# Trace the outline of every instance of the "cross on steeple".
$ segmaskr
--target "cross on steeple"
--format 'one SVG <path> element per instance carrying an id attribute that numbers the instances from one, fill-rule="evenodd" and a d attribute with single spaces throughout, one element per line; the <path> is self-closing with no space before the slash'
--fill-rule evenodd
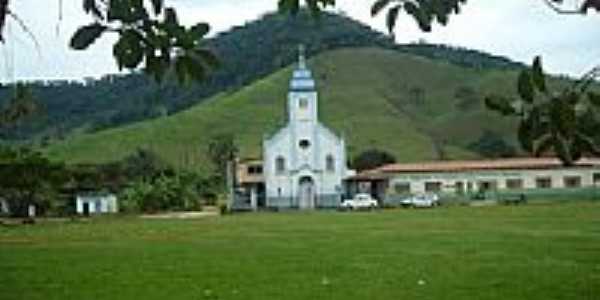
<path id="1" fill-rule="evenodd" d="M 298 47 L 299 57 L 299 61 L 298 59 L 300 69 L 305 69 L 306 67 L 305 48 L 306 47 L 302 44 L 301 43 Z"/>

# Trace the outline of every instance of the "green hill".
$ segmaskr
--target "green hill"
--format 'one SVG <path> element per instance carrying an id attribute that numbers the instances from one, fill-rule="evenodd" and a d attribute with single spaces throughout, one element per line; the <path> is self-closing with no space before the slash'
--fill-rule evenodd
<path id="1" fill-rule="evenodd" d="M 310 65 L 314 72 L 320 94 L 320 119 L 327 125 L 347 138 L 349 156 L 354 156 L 366 148 L 375 147 L 393 152 L 401 162 L 439 158 L 442 151 L 445 158 L 462 158 L 476 156 L 466 148 L 488 130 L 507 138 L 507 142 L 514 143 L 514 126 L 510 120 L 499 117 L 483 109 L 483 94 L 513 92 L 517 71 L 497 70 L 485 70 L 464 67 L 380 48 L 349 48 L 326 52 L 311 59 Z M 119 128 L 71 137 L 64 142 L 52 145 L 46 150 L 50 157 L 65 160 L 72 163 L 95 163 L 116 160 L 141 147 L 155 151 L 174 165 L 201 168 L 205 163 L 204 152 L 211 136 L 222 133 L 233 133 L 240 148 L 242 157 L 260 157 L 261 138 L 284 124 L 287 88 L 291 69 L 287 67 L 231 94 L 223 93 L 180 113 Z"/>
<path id="2" fill-rule="evenodd" d="M 351 47 L 376 47 L 390 49 L 472 68 L 499 69 L 517 69 L 523 66 L 504 58 L 472 50 L 439 45 L 421 44 L 398 45 L 388 36 L 352 19 L 339 14 L 325 13 L 316 20 L 309 12 L 301 11 L 296 17 L 270 13 L 256 20 L 217 35 L 205 43 L 221 59 L 221 65 L 206 81 L 183 88 L 168 80 L 157 85 L 152 79 L 137 73 L 125 75 L 107 75 L 98 80 L 87 79 L 83 82 L 52 81 L 28 82 L 36 100 L 44 107 L 44 114 L 6 129 L 0 128 L 0 142 L 37 142 L 45 143 L 63 139 L 69 135 L 84 132 L 88 133 L 121 126 L 183 111 L 221 93 L 236 91 L 289 65 L 296 59 L 295 50 L 300 43 L 307 45 L 307 54 L 313 56 L 332 50 Z M 0 86 L 0 108 L 10 99 L 13 92 L 12 85 Z"/>

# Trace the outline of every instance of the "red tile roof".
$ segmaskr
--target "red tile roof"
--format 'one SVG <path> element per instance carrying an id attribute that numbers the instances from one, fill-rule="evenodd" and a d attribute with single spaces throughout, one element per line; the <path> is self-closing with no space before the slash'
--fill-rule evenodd
<path id="1" fill-rule="evenodd" d="M 483 170 L 516 170 L 539 169 L 550 169 L 563 167 L 561 160 L 554 158 L 511 158 L 509 159 L 483 160 L 461 161 L 439 161 L 412 163 L 403 163 L 386 165 L 373 170 L 364 171 L 356 175 L 354 179 L 371 179 L 384 178 L 388 176 L 392 173 L 417 173 L 440 172 L 480 171 Z M 591 167 L 595 166 L 600 167 L 600 159 L 596 158 L 583 158 L 576 163 L 576 166 L 583 167 Z"/>

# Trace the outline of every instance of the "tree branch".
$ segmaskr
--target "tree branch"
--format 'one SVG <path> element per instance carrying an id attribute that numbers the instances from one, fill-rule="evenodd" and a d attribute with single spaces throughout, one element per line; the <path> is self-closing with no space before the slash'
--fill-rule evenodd
<path id="1" fill-rule="evenodd" d="M 39 53 L 37 54 L 41 53 L 41 47 L 35 36 L 27 26 L 24 21 L 11 11 L 7 9 L 7 15 L 11 16 L 19 25 L 24 32 L 33 40 L 36 50 Z"/>
<path id="2" fill-rule="evenodd" d="M 8 13 L 8 1 L 10 0 L 0 0 L 0 42 L 4 43 L 3 31 L 5 25 L 6 17 Z"/>
<path id="3" fill-rule="evenodd" d="M 584 74 L 579 80 L 574 83 L 573 88 L 574 89 L 578 89 L 582 92 L 585 92 L 590 85 L 595 82 L 596 79 L 600 77 L 600 66 L 596 66 L 596 67 Z"/>
<path id="4" fill-rule="evenodd" d="M 557 5 L 551 0 L 543 0 L 543 1 L 546 5 L 557 13 L 560 14 L 567 14 L 571 15 L 578 14 L 583 14 L 581 8 L 573 9 L 574 10 L 564 9 L 562 8 Z"/>

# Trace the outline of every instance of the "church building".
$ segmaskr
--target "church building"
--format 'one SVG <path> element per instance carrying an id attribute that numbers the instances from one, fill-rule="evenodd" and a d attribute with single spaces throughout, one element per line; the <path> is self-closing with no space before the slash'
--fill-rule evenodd
<path id="1" fill-rule="evenodd" d="M 243 164 L 238 169 L 238 182 L 250 190 L 246 201 L 253 210 L 261 206 L 274 209 L 310 209 L 338 207 L 344 194 L 343 179 L 355 174 L 346 167 L 346 149 L 344 140 L 318 121 L 318 94 L 315 81 L 307 65 L 303 47 L 300 47 L 299 60 L 290 81 L 287 102 L 288 121 L 286 126 L 263 140 L 263 161 Z"/>

